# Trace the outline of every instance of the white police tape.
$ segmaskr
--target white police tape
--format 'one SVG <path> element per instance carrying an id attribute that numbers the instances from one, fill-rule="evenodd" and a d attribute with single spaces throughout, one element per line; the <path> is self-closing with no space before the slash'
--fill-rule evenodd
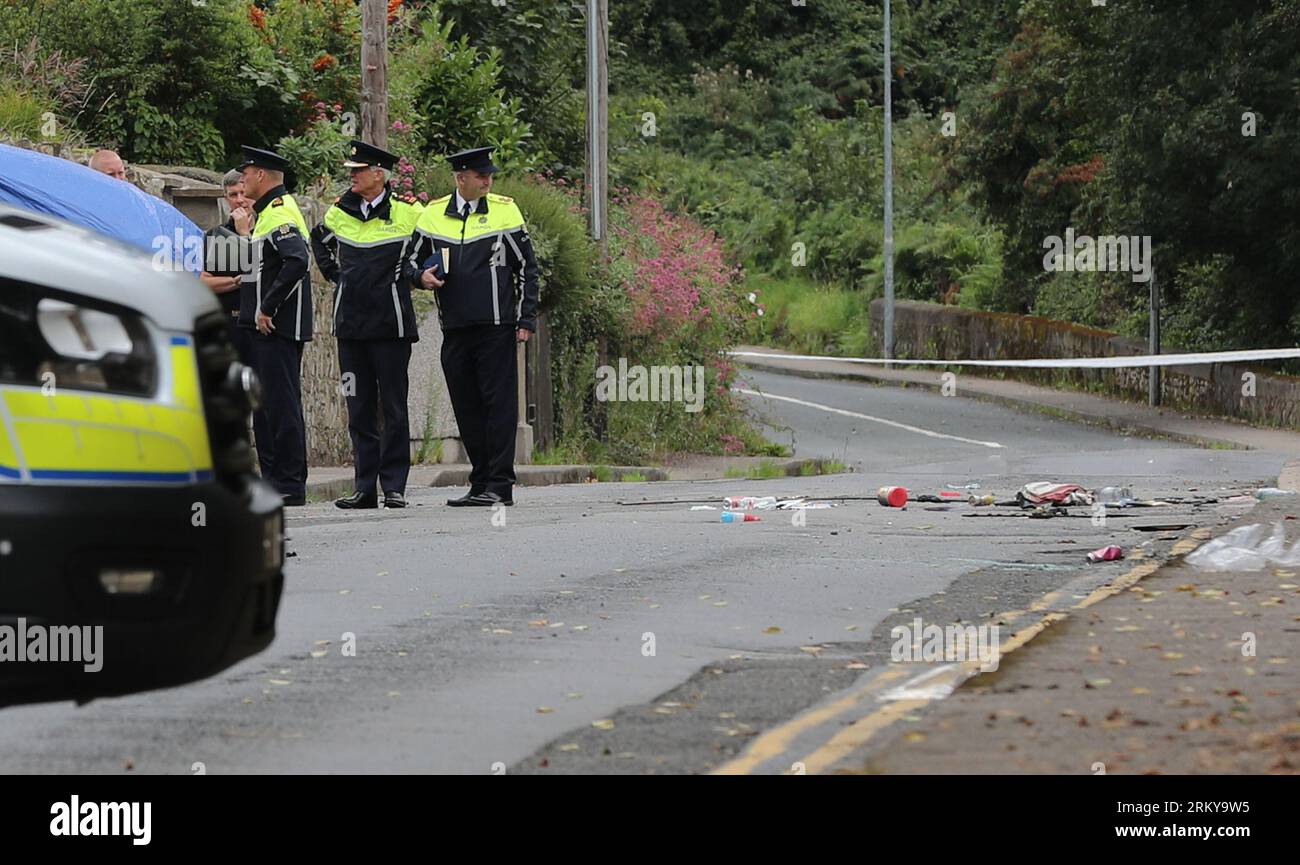
<path id="1" fill-rule="evenodd" d="M 1026 368 L 1096 368 L 1109 369 L 1139 367 L 1155 367 L 1300 358 L 1300 348 L 1270 349 L 1092 358 L 1049 358 L 992 360 L 970 359 L 941 360 L 901 358 L 857 358 L 740 351 L 725 351 L 728 356 L 740 358 L 766 358 L 790 361 L 835 361 L 849 363 L 880 365 L 892 364 L 901 365 L 1017 367 Z"/>

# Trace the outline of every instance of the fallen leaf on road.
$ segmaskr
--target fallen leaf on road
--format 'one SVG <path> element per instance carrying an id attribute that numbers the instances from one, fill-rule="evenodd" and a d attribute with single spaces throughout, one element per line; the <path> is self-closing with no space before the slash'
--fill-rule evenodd
<path id="1" fill-rule="evenodd" d="M 496 628 L 491 630 L 491 634 L 502 635 L 511 635 L 513 632 L 509 629 L 500 628 Z"/>
<path id="2" fill-rule="evenodd" d="M 1107 678 L 1094 678 L 1086 681 L 1085 686 L 1087 688 L 1093 689 L 1107 686 L 1111 684 L 1111 680 Z"/>
<path id="3" fill-rule="evenodd" d="M 549 623 L 547 619 L 537 619 L 535 620 L 531 620 L 527 623 L 531 626 L 538 627 L 546 627 Z"/>
<path id="4" fill-rule="evenodd" d="M 825 650 L 824 647 L 816 646 L 799 646 L 800 651 L 810 654 L 814 656 L 818 656 Z"/>
<path id="5" fill-rule="evenodd" d="M 558 746 L 558 750 L 562 752 L 571 752 L 579 750 L 579 745 L 570 743 Z"/>
<path id="6" fill-rule="evenodd" d="M 1175 652 L 1164 652 L 1161 657 L 1166 660 L 1174 660 L 1181 659 L 1184 657 L 1184 653 Z"/>
<path id="7" fill-rule="evenodd" d="M 584 631 L 589 629 L 589 625 L 576 625 L 571 627 L 573 631 Z"/>
<path id="8" fill-rule="evenodd" d="M 314 650 L 310 652 L 311 657 L 315 658 L 319 658 L 324 657 L 328 654 L 327 650 Z"/>
<path id="9" fill-rule="evenodd" d="M 615 722 L 611 719 L 599 719 L 591 723 L 592 727 L 603 730 L 612 730 L 615 726 Z"/>
<path id="10" fill-rule="evenodd" d="M 279 686 L 284 686 L 292 684 L 289 680 L 280 679 L 268 679 L 268 683 Z"/>
<path id="11" fill-rule="evenodd" d="M 907 743 L 919 743 L 926 740 L 926 734 L 918 731 L 909 732 L 904 738 Z"/>
<path id="12" fill-rule="evenodd" d="M 728 601 L 718 601 L 713 603 L 713 607 L 724 607 L 728 605 Z"/>
<path id="13" fill-rule="evenodd" d="M 852 670 L 861 670 L 868 669 L 869 665 L 858 661 L 854 661 L 845 665 L 845 669 Z"/>
<path id="14" fill-rule="evenodd" d="M 340 595 L 347 595 L 351 593 L 351 589 L 344 589 L 338 591 L 339 596 Z"/>
<path id="15" fill-rule="evenodd" d="M 782 633 L 782 629 L 778 626 L 771 626 L 765 629 L 764 629 L 763 633 L 768 634 L 777 634 Z"/>
<path id="16" fill-rule="evenodd" d="M 545 706 L 540 706 L 535 710 L 539 714 L 549 714 L 555 711 L 553 707 Z"/>

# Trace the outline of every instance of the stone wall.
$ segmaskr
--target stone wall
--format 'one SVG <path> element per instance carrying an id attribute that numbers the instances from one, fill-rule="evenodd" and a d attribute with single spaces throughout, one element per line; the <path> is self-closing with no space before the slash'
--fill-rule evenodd
<path id="1" fill-rule="evenodd" d="M 987 312 L 913 301 L 895 302 L 895 354 L 897 358 L 938 359 L 1004 359 L 1133 356 L 1147 353 L 1145 342 L 1106 331 L 1039 317 Z M 1273 373 L 1251 365 L 1223 363 L 1164 367 L 1161 374 L 1161 404 L 1185 411 L 1239 419 L 1268 426 L 1300 428 L 1300 378 Z M 1093 390 L 1136 401 L 1147 401 L 1148 367 L 1113 370 L 1043 370 L 971 368 L 971 374 L 1004 376 L 1033 382 Z M 876 299 L 870 304 L 870 326 L 877 345 L 882 344 L 884 300 Z M 1244 395 L 1245 373 L 1254 373 L 1254 396 Z"/>

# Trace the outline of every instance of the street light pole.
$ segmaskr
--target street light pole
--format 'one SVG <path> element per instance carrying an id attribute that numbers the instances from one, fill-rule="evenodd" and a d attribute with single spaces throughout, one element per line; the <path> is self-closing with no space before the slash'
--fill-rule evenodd
<path id="1" fill-rule="evenodd" d="M 884 287 L 883 356 L 888 359 L 894 358 L 894 291 L 893 270 L 894 260 L 892 146 L 891 29 L 890 0 L 884 0 L 884 48 L 883 52 L 884 98 L 884 265 Z"/>
<path id="2" fill-rule="evenodd" d="M 587 0 L 587 121 L 588 143 L 587 176 L 590 232 L 604 253 L 607 247 L 607 192 L 608 174 L 607 161 L 608 79 L 607 70 L 608 0 Z"/>

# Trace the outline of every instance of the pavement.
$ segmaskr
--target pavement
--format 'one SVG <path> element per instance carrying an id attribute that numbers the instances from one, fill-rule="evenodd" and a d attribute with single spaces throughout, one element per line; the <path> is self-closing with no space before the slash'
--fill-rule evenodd
<path id="1" fill-rule="evenodd" d="M 894 629 L 916 621 L 1000 626 L 1001 676 L 1042 654 L 1052 694 L 1079 677 L 1134 712 L 1158 686 L 1120 677 L 1155 665 L 1172 679 L 1158 700 L 1180 696 L 1208 673 L 1174 676 L 1183 666 L 1214 670 L 1210 650 L 1227 652 L 1246 629 L 1235 611 L 1274 617 L 1293 602 L 1286 575 L 1255 574 L 1254 595 L 1224 579 L 1181 577 L 1172 590 L 1138 596 L 1202 533 L 1216 534 L 1265 508 L 1242 494 L 1275 482 L 1291 448 L 1211 450 L 961 396 L 749 371 L 741 385 L 754 416 L 798 458 L 830 458 L 852 471 L 817 477 L 567 484 L 519 488 L 512 509 L 450 509 L 444 491 L 415 485 L 407 510 L 345 512 L 324 501 L 288 511 L 286 586 L 271 647 L 202 683 L 73 707 L 67 704 L 13 707 L 0 712 L 0 772 L 191 773 L 197 761 L 210 773 L 748 773 L 914 771 L 897 742 L 934 745 L 931 760 L 969 750 L 989 699 L 1016 700 L 1016 694 L 976 693 L 986 682 L 963 664 L 895 661 Z M 1030 520 L 1016 509 L 914 504 L 900 511 L 874 501 L 876 486 L 900 482 L 920 493 L 973 483 L 1001 498 L 1034 480 L 1072 481 L 1090 488 L 1120 483 L 1170 505 Z M 1284 703 L 1297 697 L 1277 658 L 1294 658 L 1286 621 L 1250 620 L 1257 638 L 1256 679 L 1269 685 L 1206 690 L 1207 709 L 1246 694 L 1263 720 L 1250 731 L 1285 737 Z M 1025 770 L 1088 771 L 1099 761 L 1111 772 L 1163 767 L 1058 737 L 1058 764 L 1047 763 L 1051 739 Z M 725 495 L 810 496 L 836 507 L 760 514 L 760 522 L 725 525 L 716 509 Z M 1053 641 L 1094 616 L 1101 663 L 1073 643 L 1058 657 Z M 1155 630 L 1177 621 L 1185 631 L 1141 635 L 1160 651 L 1118 645 L 1130 624 Z M 1142 712 L 1130 730 L 1172 734 L 1172 720 Z M 1228 623 L 1194 621 L 1165 603 L 1192 601 Z M 1124 547 L 1124 560 L 1089 564 L 1083 554 L 1109 543 Z M 1101 726 L 1115 707 L 1064 704 Z M 1269 739 L 1254 765 L 1283 772 Z M 1183 583 L 1232 596 L 1184 597 Z M 952 718 L 942 714 L 966 698 L 978 701 Z M 1110 606 L 1132 601 L 1150 621 Z"/>
<path id="2" fill-rule="evenodd" d="M 1079 607 L 1023 647 L 1004 658 L 996 672 L 978 675 L 922 716 L 917 703 L 904 708 L 902 721 L 842 771 L 847 773 L 1000 774 L 1300 774 L 1300 695 L 1296 668 L 1300 661 L 1300 574 L 1296 567 L 1266 567 L 1260 571 L 1220 573 L 1201 571 L 1178 558 L 1091 606 Z M 1300 501 L 1288 506 L 1272 502 L 1259 506 L 1232 525 L 1283 521 L 1291 545 L 1300 537 Z"/>

